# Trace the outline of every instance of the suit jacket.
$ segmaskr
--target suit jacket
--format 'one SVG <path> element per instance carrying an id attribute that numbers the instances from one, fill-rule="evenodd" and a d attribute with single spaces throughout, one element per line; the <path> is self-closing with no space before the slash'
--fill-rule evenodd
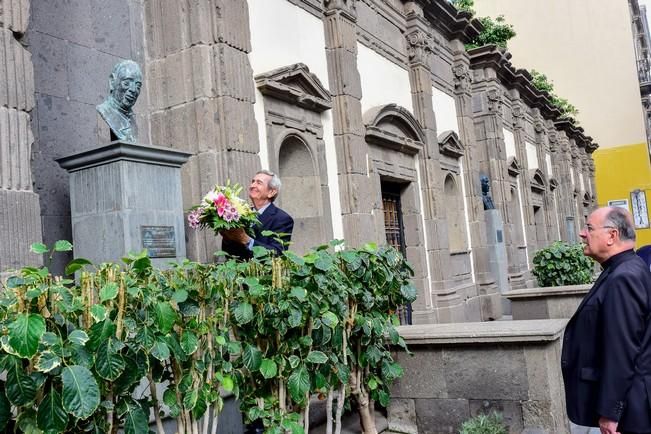
<path id="1" fill-rule="evenodd" d="M 603 264 L 604 270 L 567 325 L 564 334 L 561 363 L 565 389 L 568 416 L 573 423 L 586 426 L 598 426 L 598 420 L 601 416 L 619 422 L 618 431 L 651 432 L 651 283 L 651 272 L 642 259 L 630 250 L 613 256 Z"/>
<path id="2" fill-rule="evenodd" d="M 273 237 L 263 236 L 262 232 L 268 230 L 277 233 L 282 233 L 289 234 L 281 237 L 284 242 L 290 242 L 292 233 L 294 222 L 291 216 L 281 209 L 271 203 L 258 217 L 260 224 L 255 226 L 253 229 L 254 246 L 260 246 L 279 253 L 286 249 L 280 242 Z M 248 250 L 246 246 L 239 243 L 224 239 L 222 243 L 222 249 L 228 253 L 243 259 L 248 259 L 252 258 L 252 252 Z"/>

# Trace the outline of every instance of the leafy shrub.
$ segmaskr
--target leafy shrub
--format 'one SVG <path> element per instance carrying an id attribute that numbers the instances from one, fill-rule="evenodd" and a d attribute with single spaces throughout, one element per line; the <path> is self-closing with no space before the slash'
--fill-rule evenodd
<path id="1" fill-rule="evenodd" d="M 507 434 L 507 429 L 503 423 L 502 416 L 496 412 L 492 412 L 488 415 L 482 414 L 478 415 L 468 420 L 462 424 L 459 434 Z"/>
<path id="2" fill-rule="evenodd" d="M 561 111 L 561 118 L 567 119 L 571 120 L 574 124 L 579 124 L 575 119 L 579 113 L 578 109 L 567 100 L 567 99 L 559 97 L 555 92 L 553 83 L 548 79 L 546 75 L 535 70 L 531 70 L 530 73 L 532 77 L 532 83 L 537 89 L 548 93 L 551 99 L 551 103 Z"/>
<path id="3" fill-rule="evenodd" d="M 148 421 L 151 408 L 161 434 L 161 403 L 177 421 L 177 433 L 206 432 L 217 420 L 203 417 L 211 407 L 216 415 L 223 406 L 220 389 L 233 392 L 241 401 L 241 409 L 248 420 L 261 419 L 267 432 L 300 434 L 308 431 L 309 396 L 319 393 L 336 402 L 335 426 L 339 427 L 345 399 L 352 395 L 357 402 L 361 416 L 370 414 L 369 401 L 388 405 L 390 382 L 402 375 L 403 369 L 392 359 L 389 344 L 406 347 L 395 327 L 398 323 L 396 308 L 415 299 L 415 289 L 409 282 L 412 271 L 397 250 L 367 245 L 359 249 L 334 251 L 336 241 L 301 256 L 288 252 L 277 258 L 261 247 L 254 247 L 254 258 L 248 262 L 229 260 L 222 264 L 203 264 L 186 261 L 167 270 L 156 269 L 145 252 L 124 258 L 124 265 L 104 264 L 94 269 L 87 260 L 76 259 L 65 268 L 68 275 L 79 271 L 78 280 L 52 276 L 47 267 L 26 267 L 8 280 L 0 296 L 0 432 L 115 433 L 123 425 L 125 434 L 149 432 Z M 72 250 L 72 244 L 61 240 L 51 249 L 40 243 L 32 246 L 34 253 L 45 254 Z M 149 385 L 150 396 L 133 395 L 141 381 Z"/>
<path id="4" fill-rule="evenodd" d="M 536 252 L 533 259 L 534 268 L 533 273 L 537 279 L 540 287 L 571 285 L 586 284 L 591 282 L 594 269 L 594 261 L 583 254 L 583 245 L 579 243 L 571 245 L 562 241 L 558 241 L 547 247 Z"/>
<path id="5" fill-rule="evenodd" d="M 501 48 L 506 49 L 508 40 L 512 39 L 516 34 L 514 27 L 505 21 L 504 16 L 501 15 L 494 19 L 490 17 L 481 17 L 477 19 L 482 23 L 483 29 L 480 34 L 475 37 L 469 44 L 466 44 L 466 49 L 468 50 L 486 45 L 494 44 Z M 461 11 L 469 13 L 473 16 L 475 15 L 474 4 L 474 0 L 449 0 L 451 4 Z"/>

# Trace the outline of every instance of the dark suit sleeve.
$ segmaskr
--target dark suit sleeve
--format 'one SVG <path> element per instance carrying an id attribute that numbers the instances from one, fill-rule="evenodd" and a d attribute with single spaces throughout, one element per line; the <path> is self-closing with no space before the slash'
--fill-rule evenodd
<path id="1" fill-rule="evenodd" d="M 268 230 L 280 234 L 288 234 L 281 236 L 281 239 L 287 244 L 291 239 L 294 223 L 293 219 L 286 213 L 280 210 L 278 210 L 277 218 L 273 219 L 269 224 L 262 228 L 262 230 Z M 270 250 L 272 250 L 279 254 L 283 252 L 286 249 L 275 237 L 271 236 L 258 235 L 254 240 L 253 246 L 260 246 Z"/>
<path id="2" fill-rule="evenodd" d="M 642 277 L 643 271 L 628 268 L 610 282 L 603 301 L 601 327 L 603 347 L 601 352 L 602 376 L 600 383 L 600 391 L 597 403 L 597 412 L 602 416 L 614 421 L 619 421 L 623 411 L 627 393 L 631 385 L 635 371 L 635 364 L 645 329 L 647 296 L 646 280 Z"/>

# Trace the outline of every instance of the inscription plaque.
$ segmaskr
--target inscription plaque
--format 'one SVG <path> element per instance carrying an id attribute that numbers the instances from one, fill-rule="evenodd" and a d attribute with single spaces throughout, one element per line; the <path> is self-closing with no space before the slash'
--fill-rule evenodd
<path id="1" fill-rule="evenodd" d="M 142 247 L 147 250 L 151 258 L 172 258 L 176 257 L 176 252 L 175 231 L 173 226 L 141 226 L 141 231 Z"/>

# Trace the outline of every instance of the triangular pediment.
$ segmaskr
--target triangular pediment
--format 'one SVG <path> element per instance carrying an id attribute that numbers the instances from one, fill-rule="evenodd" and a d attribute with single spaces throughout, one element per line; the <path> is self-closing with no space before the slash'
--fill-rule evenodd
<path id="1" fill-rule="evenodd" d="M 456 132 L 448 130 L 441 133 L 438 137 L 439 147 L 440 153 L 456 159 L 462 157 L 465 151 L 463 145 L 460 140 Z"/>
<path id="2" fill-rule="evenodd" d="M 546 189 L 546 185 L 544 173 L 539 169 L 529 169 L 530 185 L 532 191 L 540 193 L 544 192 Z"/>
<path id="3" fill-rule="evenodd" d="M 509 175 L 516 177 L 519 176 L 522 170 L 522 167 L 516 158 L 517 157 L 510 157 L 507 161 L 507 168 Z"/>
<path id="4" fill-rule="evenodd" d="M 259 75 L 255 77 L 256 85 L 263 95 L 270 96 L 313 111 L 321 112 L 331 108 L 331 96 L 329 92 L 322 84 L 315 74 L 311 73 L 306 65 L 301 63 L 297 63 L 270 71 Z"/>

